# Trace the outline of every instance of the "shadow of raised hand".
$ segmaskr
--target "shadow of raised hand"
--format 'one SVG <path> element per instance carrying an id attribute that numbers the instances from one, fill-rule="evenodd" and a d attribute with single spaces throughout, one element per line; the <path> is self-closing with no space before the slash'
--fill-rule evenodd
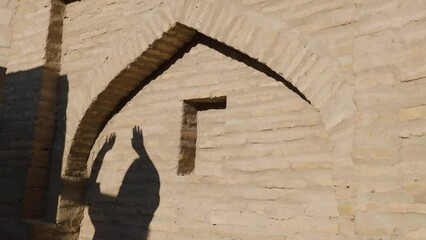
<path id="1" fill-rule="evenodd" d="M 105 142 L 102 147 L 101 150 L 107 151 L 111 150 L 113 146 L 115 143 L 116 137 L 115 133 L 110 134 L 106 139 Z"/>
<path id="2" fill-rule="evenodd" d="M 144 146 L 144 141 L 142 129 L 137 125 L 132 129 L 133 135 L 131 140 L 131 144 L 138 156 L 132 163 L 127 170 L 122 182 L 118 193 L 116 197 L 108 196 L 100 193 L 99 185 L 96 180 L 104 158 L 106 153 L 114 147 L 115 139 L 115 133 L 108 136 L 104 144 L 96 157 L 91 173 L 90 180 L 88 183 L 91 188 L 88 195 L 88 208 L 90 217 L 95 229 L 94 239 L 112 240 L 119 239 L 134 239 L 147 240 L 149 235 L 149 227 L 155 212 L 159 206 L 160 200 L 160 180 L 158 172 L 155 166 L 149 156 Z"/>
<path id="3" fill-rule="evenodd" d="M 111 150 L 112 149 L 114 145 L 116 140 L 116 136 L 114 132 L 108 136 L 107 137 L 98 154 L 94 161 L 90 175 L 90 178 L 88 179 L 87 186 L 90 188 L 88 193 L 87 196 L 88 197 L 95 195 L 102 195 L 100 192 L 100 188 L 99 183 L 96 183 L 104 158 L 107 152 Z M 105 197 L 112 198 L 108 196 L 107 196 L 103 196 Z"/>
<path id="4" fill-rule="evenodd" d="M 133 129 L 132 145 L 133 148 L 138 154 L 140 157 L 142 154 L 146 154 L 144 150 L 143 143 L 143 135 L 142 130 L 139 126 L 135 126 Z"/>

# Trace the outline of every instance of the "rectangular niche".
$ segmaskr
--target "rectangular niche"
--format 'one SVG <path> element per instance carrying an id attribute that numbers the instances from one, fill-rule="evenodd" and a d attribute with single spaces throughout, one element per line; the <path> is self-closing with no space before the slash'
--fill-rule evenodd
<path id="1" fill-rule="evenodd" d="M 180 146 L 180 158 L 179 160 L 177 174 L 182 176 L 190 174 L 194 171 L 196 154 L 197 128 L 197 115 L 198 111 L 204 111 L 214 109 L 225 109 L 226 107 L 227 99 L 225 95 L 220 97 L 206 98 L 189 99 L 183 101 L 183 114 L 181 131 Z"/>

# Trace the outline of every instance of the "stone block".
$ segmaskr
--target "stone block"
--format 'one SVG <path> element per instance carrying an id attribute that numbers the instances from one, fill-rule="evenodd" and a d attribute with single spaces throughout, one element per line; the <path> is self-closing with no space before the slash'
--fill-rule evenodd
<path id="1" fill-rule="evenodd" d="M 12 31 L 11 27 L 7 26 L 4 26 L 0 25 L 0 47 L 9 47 L 12 35 Z"/>
<path id="2" fill-rule="evenodd" d="M 421 240 L 425 238 L 426 234 L 426 228 L 419 228 L 421 229 L 412 230 L 406 233 L 405 235 L 405 239 L 408 240 Z"/>
<path id="3" fill-rule="evenodd" d="M 420 119 L 426 119 L 426 105 L 417 105 L 419 106 L 415 106 L 406 108 L 399 110 L 399 120 L 402 121 L 410 121 Z"/>
<path id="4" fill-rule="evenodd" d="M 426 146 L 424 145 L 415 145 L 413 146 L 403 146 L 401 150 L 401 160 L 404 161 L 422 161 L 426 160 Z"/>
<path id="5" fill-rule="evenodd" d="M 357 213 L 355 220 L 355 234 L 362 236 L 373 238 L 387 237 L 392 236 L 396 237 L 400 236 L 401 228 L 403 219 L 401 218 L 400 214 L 394 213 L 390 213 L 370 212 L 368 211 L 364 213 Z"/>
<path id="6" fill-rule="evenodd" d="M 354 148 L 352 152 L 352 156 L 355 158 L 360 159 L 365 159 L 384 160 L 389 160 L 393 158 L 394 147 L 390 146 L 372 145 L 357 145 L 359 146 L 354 146 Z"/>
<path id="7" fill-rule="evenodd" d="M 309 216 L 324 217 L 338 217 L 339 215 L 337 201 L 333 200 L 329 200 L 327 201 L 323 200 L 323 201 L 314 202 L 310 204 L 309 205 L 305 211 L 305 214 Z"/>
<path id="8" fill-rule="evenodd" d="M 9 26 L 11 24 L 13 15 L 14 13 L 14 9 L 10 8 L 0 8 L 0 25 Z M 0 1 L 0 5 L 1 7 L 1 3 Z"/>

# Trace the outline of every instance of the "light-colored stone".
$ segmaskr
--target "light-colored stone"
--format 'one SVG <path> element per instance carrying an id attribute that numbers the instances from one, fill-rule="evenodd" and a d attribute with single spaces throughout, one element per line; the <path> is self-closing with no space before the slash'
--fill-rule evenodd
<path id="1" fill-rule="evenodd" d="M 7 26 L 1 26 L 0 24 L 0 47 L 4 47 L 8 48 L 9 47 L 12 35 L 11 31 L 11 27 Z"/>
<path id="2" fill-rule="evenodd" d="M 415 106 L 399 110 L 399 117 L 400 121 L 409 121 L 419 119 L 426 119 L 426 105 L 418 105 L 420 106 Z"/>
<path id="3" fill-rule="evenodd" d="M 9 26 L 11 23 L 14 12 L 14 9 L 10 8 L 0 8 L 0 25 Z"/>
<path id="4" fill-rule="evenodd" d="M 5 101 L 0 114 L 0 159 L 6 167 L 0 171 L 0 218 L 5 224 L 0 226 L 0 235 L 7 239 L 27 239 L 20 217 L 22 201 L 25 207 L 41 205 L 58 214 L 49 214 L 49 221 L 61 223 L 47 228 L 31 223 L 30 228 L 44 240 L 48 234 L 59 239 L 91 239 L 102 231 L 98 224 L 111 231 L 110 238 L 129 238 L 144 227 L 139 213 L 147 211 L 136 195 L 155 188 L 155 184 L 135 184 L 128 180 L 143 175 L 140 169 L 133 171 L 132 162 L 139 157 L 132 147 L 133 127 L 141 126 L 143 130 L 143 147 L 160 175 L 161 188 L 157 189 L 161 200 L 150 226 L 150 239 L 286 239 L 307 240 L 426 239 L 425 208 L 426 84 L 426 3 L 420 0 L 320 0 L 191 0 L 73 1 L 65 6 L 65 14 L 50 7 L 61 5 L 60 0 L 0 0 L 0 66 L 8 71 L 2 90 Z M 227 96 L 226 109 L 198 111 L 195 168 L 191 175 L 177 176 L 178 163 L 185 152 L 180 149 L 181 136 L 194 133 L 180 130 L 185 99 Z M 114 147 L 106 154 L 97 179 L 88 184 L 103 197 L 86 195 L 87 208 L 74 199 L 84 195 L 83 181 L 90 175 L 93 162 L 112 132 L 116 134 Z M 64 115 L 55 120 L 56 81 L 32 82 L 38 79 L 54 79 L 48 72 L 53 69 L 63 75 L 61 89 L 66 91 L 59 105 Z M 49 179 L 51 192 L 46 203 L 33 189 L 43 184 L 25 180 L 28 172 L 30 179 Z M 207 36 L 211 46 L 198 45 L 181 50 L 198 32 Z M 52 157 L 47 140 L 54 132 L 57 128 L 57 140 Z M 36 104 L 38 111 L 21 110 L 24 99 Z M 160 66 L 177 53 L 182 55 L 157 73 Z M 159 74 L 141 89 L 136 88 L 154 72 Z M 39 170 L 41 166 L 51 166 L 51 177 Z M 63 176 L 62 196 L 58 199 L 60 176 Z M 27 151 L 33 160 L 29 164 L 23 160 Z"/>

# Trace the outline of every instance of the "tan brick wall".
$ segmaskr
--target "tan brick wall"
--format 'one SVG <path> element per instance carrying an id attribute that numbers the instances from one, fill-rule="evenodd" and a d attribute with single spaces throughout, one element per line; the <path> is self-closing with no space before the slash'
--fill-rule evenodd
<path id="1" fill-rule="evenodd" d="M 87 207 L 80 235 L 80 239 L 91 239 L 95 227 L 98 234 L 113 233 L 118 221 L 127 222 L 126 231 L 132 233 L 143 228 L 137 215 L 131 218 L 123 213 L 138 208 L 138 194 L 126 193 L 126 189 L 145 190 L 136 184 L 128 183 L 133 174 L 150 174 L 128 169 L 138 156 L 131 146 L 132 128 L 139 125 L 143 130 L 145 149 L 159 172 L 161 181 L 160 194 L 160 205 L 154 216 L 151 226 L 150 239 L 188 239 L 199 238 L 272 239 L 295 238 L 336 239 L 338 210 L 332 183 L 332 170 L 333 166 L 330 142 L 319 114 L 306 102 L 279 82 L 264 74 L 203 45 L 197 45 L 179 61 L 145 87 L 108 124 L 99 137 L 92 151 L 90 161 L 96 157 L 107 136 L 115 131 L 117 138 L 114 147 L 105 157 L 98 179 L 101 193 L 115 197 L 122 203 L 117 215 L 104 216 L 99 210 L 112 211 L 109 204 L 96 195 L 88 199 L 94 210 Z M 178 177 L 176 170 L 178 159 L 183 99 L 227 96 L 227 106 L 225 110 L 212 110 L 199 113 L 196 164 L 194 174 Z M 121 233 L 125 239 L 126 233 Z"/>
<path id="2" fill-rule="evenodd" d="M 100 108 L 109 111 L 119 100 L 111 99 L 111 105 L 103 106 L 96 100 L 119 85 L 109 86 L 119 80 L 122 72 L 129 69 L 142 53 L 149 53 L 151 44 L 179 22 L 243 52 L 265 64 L 300 90 L 312 104 L 310 119 L 316 119 L 324 134 L 321 141 L 303 137 L 300 145 L 290 146 L 302 152 L 316 149 L 299 147 L 307 143 L 320 148 L 325 140 L 329 147 L 331 165 L 323 176 L 330 179 L 334 197 L 326 198 L 337 206 L 338 211 L 331 221 L 308 215 L 306 209 L 294 219 L 288 219 L 289 224 L 281 227 L 282 221 L 268 229 L 277 229 L 290 239 L 403 239 L 418 240 L 426 238 L 424 153 L 426 129 L 425 124 L 426 87 L 425 26 L 426 6 L 423 0 L 326 0 L 322 1 L 290 0 L 190 0 L 149 1 L 145 0 L 113 1 L 84 0 L 67 4 L 64 25 L 61 72 L 69 81 L 63 172 L 68 163 L 73 161 L 69 154 L 72 144 L 96 139 L 97 130 L 81 138 L 76 129 L 89 126 L 81 119 L 90 119 Z M 197 166 L 194 176 L 179 177 L 165 174 L 176 172 L 160 164 L 176 166 L 178 127 L 170 124 L 170 132 L 161 136 L 152 135 L 149 131 L 160 131 L 166 115 L 153 110 L 168 109 L 167 101 L 175 103 L 183 98 L 165 92 L 184 87 L 173 83 L 177 78 L 160 76 L 165 85 L 155 81 L 134 98 L 105 128 L 96 143 L 97 148 L 109 132 L 117 132 L 117 141 L 114 149 L 106 157 L 99 179 L 103 193 L 117 194 L 119 184 L 125 173 L 125 167 L 115 169 L 117 159 L 122 157 L 128 165 L 135 157 L 129 144 L 132 125 L 146 125 L 146 149 L 158 167 L 162 181 L 162 201 L 170 194 L 176 199 L 180 190 L 163 192 L 176 185 L 174 178 L 181 184 L 197 188 L 208 184 Z M 46 42 L 49 18 L 45 18 L 44 6 L 48 1 L 28 0 L 14 20 L 17 24 L 13 30 L 10 55 L 7 57 L 10 27 L 0 28 L 0 65 L 8 62 L 8 72 L 26 71 L 46 64 L 46 49 L 61 49 L 57 45 L 49 47 Z M 176 200 L 173 204 L 183 206 L 179 213 L 165 208 L 167 202 L 162 203 L 152 224 L 153 236 L 162 239 L 174 236 L 166 232 L 180 231 L 182 238 L 186 239 L 197 234 L 214 220 L 229 218 L 243 226 L 214 225 L 219 234 L 233 234 L 247 240 L 249 236 L 237 232 L 244 228 L 266 229 L 262 217 L 268 212 L 258 205 L 245 208 L 239 216 L 233 213 L 240 205 L 218 205 L 222 215 L 200 210 L 191 215 L 184 211 L 188 206 Z M 224 147 L 230 133 L 241 126 L 233 115 L 222 114 L 232 112 L 232 105 L 242 101 L 260 99 L 238 99 L 237 91 L 230 94 L 228 110 L 200 113 L 200 117 L 200 135 L 199 158 L 208 152 L 222 160 L 240 155 L 237 147 L 216 154 L 214 149 Z M 256 138 L 255 154 L 282 152 L 273 150 L 276 144 L 267 141 L 286 135 L 285 131 L 262 132 L 251 135 L 241 130 L 234 138 Z M 183 73 L 193 68 L 186 65 L 217 55 L 212 49 L 196 48 L 169 71 L 180 69 Z M 267 103 L 254 102 L 246 111 L 252 114 L 266 114 L 282 104 L 283 109 L 289 108 L 287 101 L 275 102 Z M 9 19 L 11 1 L 0 1 L 0 27 Z M 88 238 L 93 232 L 86 211 L 81 238 Z M 221 136 L 211 136 L 201 129 L 211 124 L 216 124 Z M 235 62 L 218 56 L 217 69 L 225 64 L 233 67 Z M 253 176 L 279 182 L 279 177 L 252 172 Z M 240 175 L 259 167 L 259 163 L 244 165 Z M 324 188 L 315 185 L 299 191 L 304 195 Z M 171 140 L 163 142 L 170 146 L 162 152 L 157 143 L 164 137 Z M 172 105 L 170 111 L 176 118 L 180 117 L 179 105 Z M 210 94 L 221 89 L 196 85 Z M 211 177 L 209 187 L 219 182 L 229 184 L 224 180 Z M 294 174 L 300 170 L 291 170 L 281 165 L 276 169 Z M 183 225 L 200 220 L 187 231 L 183 231 Z M 145 110 L 153 114 L 148 117 L 132 113 Z M 118 184 L 105 184 L 106 174 L 111 172 L 111 181 Z M 256 85 L 240 85 L 256 91 L 262 88 Z M 243 119 L 252 128 L 261 123 Z M 229 78 L 247 70 L 242 68 L 234 71 Z M 223 126 L 208 120 L 225 119 Z M 276 158 L 263 156 L 265 160 L 275 164 Z M 91 150 L 77 145 L 76 149 L 87 153 Z M 210 164 L 202 170 L 219 171 Z M 163 52 L 153 61 L 166 60 Z M 203 207 L 207 204 L 197 198 L 192 199 Z M 222 189 L 213 187 L 211 193 L 219 194 Z M 188 85 L 200 83 L 189 77 Z M 230 167 L 228 161 L 223 161 L 223 169 Z M 249 181 L 247 189 L 258 185 Z M 198 92 L 181 91 L 189 96 Z M 262 121 L 271 121 L 274 117 L 264 117 Z M 209 204 L 206 208 L 212 210 L 217 205 Z M 174 217 L 181 221 L 167 222 Z M 136 104 L 143 101 L 153 105 Z M 314 167 L 312 173 L 322 172 Z M 305 166 L 319 166 L 308 162 Z M 280 193 L 287 189 L 273 189 Z M 298 222 L 299 217 L 307 221 Z M 244 193 L 248 199 L 251 193 Z"/>
<path id="3" fill-rule="evenodd" d="M 2 166 L 0 177 L 0 188 L 2 189 L 0 197 L 0 221 L 3 223 L 0 228 L 1 238 L 10 239 L 28 239 L 28 230 L 43 217 L 44 202 L 48 181 L 50 153 L 55 133 L 55 124 L 57 88 L 57 80 L 60 63 L 54 56 L 61 56 L 60 49 L 62 21 L 61 12 L 62 3 L 54 0 L 37 1 L 29 0 L 16 1 L 16 13 L 13 18 L 13 33 L 11 37 L 10 47 L 7 51 L 7 71 L 2 83 L 4 91 L 0 115 L 0 159 Z M 12 24 L 9 12 L 13 15 L 14 9 L 2 9 L 0 19 L 5 23 Z M 14 1 L 0 1 L 1 5 L 6 4 L 11 7 L 15 5 Z"/>
<path id="4" fill-rule="evenodd" d="M 73 134 L 86 108 L 99 91 L 106 87 L 108 80 L 114 77 L 127 65 L 133 61 L 136 49 L 145 50 L 147 45 L 151 42 L 150 37 L 159 38 L 162 31 L 166 31 L 176 21 L 181 22 L 248 54 L 263 62 L 300 88 L 302 92 L 308 94 L 308 98 L 319 111 L 322 118 L 330 130 L 331 139 L 337 146 L 334 150 L 336 165 L 332 177 L 337 201 L 342 213 L 338 220 L 338 230 L 344 236 L 353 234 L 352 223 L 352 212 L 344 209 L 349 208 L 351 193 L 351 167 L 350 149 L 352 140 L 351 135 L 351 120 L 343 121 L 351 115 L 354 109 L 352 101 L 352 90 L 345 79 L 347 74 L 339 73 L 336 67 L 339 63 L 329 56 L 317 57 L 321 53 L 300 31 L 280 20 L 274 23 L 272 19 L 259 15 L 260 20 L 248 12 L 240 15 L 241 7 L 230 4 L 222 14 L 223 5 L 230 2 L 205 1 L 199 4 L 194 2 L 180 3 L 172 1 L 145 12 L 146 20 L 133 25 L 130 29 L 123 25 L 117 15 L 108 15 L 98 14 L 97 17 L 109 19 L 118 23 L 118 27 L 129 30 L 126 34 L 129 40 L 112 40 L 123 34 L 121 29 L 111 32 L 106 29 L 99 31 L 106 20 L 92 22 L 86 31 L 92 32 L 93 36 L 88 34 L 92 39 L 85 40 L 81 38 L 84 34 L 80 32 L 68 32 L 68 28 L 76 28 L 75 23 L 91 15 L 79 13 L 89 8 L 91 12 L 102 12 L 103 7 L 109 11 L 127 7 L 131 13 L 138 6 L 144 6 L 144 2 L 129 2 L 124 4 L 110 3 L 106 8 L 105 3 L 99 5 L 92 2 L 86 2 L 70 4 L 67 9 L 67 18 L 64 29 L 64 45 L 63 74 L 67 74 L 70 81 L 70 99 L 77 101 L 68 108 L 67 129 L 68 130 L 65 153 L 69 152 L 69 148 Z M 92 64 L 78 65 L 83 62 L 74 61 L 87 53 L 91 54 L 89 59 L 99 58 Z M 132 42 L 140 42 L 142 46 L 132 45 L 130 52 L 127 44 Z M 261 45 L 260 38 L 267 37 L 267 45 Z M 76 39 L 69 46 L 66 39 Z M 220 24 L 213 24 L 222 15 Z M 314 79 L 319 79 L 319 84 L 313 84 Z M 71 54 L 76 59 L 67 59 Z M 102 54 L 108 54 L 108 56 L 98 57 Z M 253 33 L 253 27 L 259 30 Z M 71 212 L 62 216 L 70 216 Z M 72 10 L 76 15 L 70 15 Z M 81 143 L 86 140 L 82 137 Z M 77 69 L 69 68 L 73 66 Z"/>
<path id="5" fill-rule="evenodd" d="M 426 34 L 425 27 L 426 5 L 424 1 L 366 1 L 358 3 L 359 13 L 359 23 L 354 34 L 354 61 L 353 68 L 356 79 L 355 83 L 357 111 L 357 124 L 352 155 L 355 168 L 356 197 L 355 201 L 355 232 L 357 236 L 367 238 L 410 239 L 410 240 L 426 238 L 425 192 L 426 176 L 424 171 L 426 155 L 420 156 L 426 143 L 425 134 L 424 104 L 426 103 L 426 47 L 425 42 Z"/>

